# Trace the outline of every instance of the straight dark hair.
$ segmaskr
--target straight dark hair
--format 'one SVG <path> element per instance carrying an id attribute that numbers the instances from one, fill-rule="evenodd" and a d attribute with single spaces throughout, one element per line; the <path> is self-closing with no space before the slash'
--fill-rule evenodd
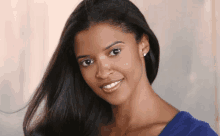
<path id="1" fill-rule="evenodd" d="M 23 129 L 25 136 L 67 136 L 71 135 L 90 136 L 96 136 L 100 134 L 99 130 L 100 126 L 108 124 L 112 119 L 113 114 L 112 113 L 111 105 L 95 94 L 82 77 L 74 52 L 74 37 L 81 31 L 89 29 L 92 25 L 100 23 L 108 23 L 111 25 L 122 28 L 123 32 L 128 33 L 133 33 L 138 44 L 144 34 L 148 36 L 150 45 L 150 50 L 145 57 L 145 61 L 148 81 L 152 84 L 157 74 L 159 65 L 159 44 L 157 38 L 149 27 L 144 17 L 137 7 L 133 3 L 128 0 L 83 0 L 76 8 L 67 20 L 57 47 L 50 61 L 42 80 L 28 105 L 28 108 L 23 123 Z M 37 117 L 37 109 L 39 109 L 39 105 L 44 101 L 45 100 L 41 113 Z M 34 119 L 35 115 L 37 118 Z"/>

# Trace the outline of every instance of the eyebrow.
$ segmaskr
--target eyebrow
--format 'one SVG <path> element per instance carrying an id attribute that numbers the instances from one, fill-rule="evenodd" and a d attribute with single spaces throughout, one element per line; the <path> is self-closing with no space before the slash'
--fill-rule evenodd
<path id="1" fill-rule="evenodd" d="M 121 41 L 115 41 L 115 42 L 111 44 L 105 48 L 104 48 L 103 52 L 104 51 L 119 43 L 125 43 Z M 91 55 L 82 55 L 80 56 L 79 56 L 76 58 L 78 62 L 78 59 L 88 57 Z"/>

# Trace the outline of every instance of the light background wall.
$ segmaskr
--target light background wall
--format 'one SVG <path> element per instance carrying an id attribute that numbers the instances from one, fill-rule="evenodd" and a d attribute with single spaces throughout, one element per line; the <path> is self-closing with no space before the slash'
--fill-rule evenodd
<path id="1" fill-rule="evenodd" d="M 208 122 L 213 129 L 219 134 L 219 119 L 220 79 L 220 9 L 216 6 L 220 4 L 220 0 L 130 0 L 139 8 L 146 18 L 147 22 L 158 38 L 160 45 L 160 64 L 158 76 L 153 84 L 153 88 L 158 95 L 172 105 L 181 110 L 188 111 L 196 118 Z M 0 3 L 0 136 L 17 136 L 23 135 L 22 125 L 24 116 L 26 109 L 21 109 L 27 104 L 40 81 L 60 38 L 61 32 L 68 17 L 81 0 L 67 0 L 63 1 L 57 0 L 1 0 Z M 14 112 L 20 109 L 18 112 Z"/>

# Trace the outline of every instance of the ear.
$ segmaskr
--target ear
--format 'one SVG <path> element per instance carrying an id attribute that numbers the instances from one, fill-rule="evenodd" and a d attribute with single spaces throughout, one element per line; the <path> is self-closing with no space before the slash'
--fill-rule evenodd
<path id="1" fill-rule="evenodd" d="M 146 34 L 143 34 L 143 35 L 140 42 L 139 43 L 139 53 L 140 57 L 144 58 L 144 54 L 147 54 L 148 53 L 150 49 L 149 38 Z"/>

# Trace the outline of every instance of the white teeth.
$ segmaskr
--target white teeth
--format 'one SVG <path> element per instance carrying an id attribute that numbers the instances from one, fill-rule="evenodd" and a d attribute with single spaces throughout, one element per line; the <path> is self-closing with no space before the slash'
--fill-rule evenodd
<path id="1" fill-rule="evenodd" d="M 112 83 L 109 85 L 104 86 L 103 88 L 111 88 L 118 84 L 120 81 L 114 83 Z"/>

